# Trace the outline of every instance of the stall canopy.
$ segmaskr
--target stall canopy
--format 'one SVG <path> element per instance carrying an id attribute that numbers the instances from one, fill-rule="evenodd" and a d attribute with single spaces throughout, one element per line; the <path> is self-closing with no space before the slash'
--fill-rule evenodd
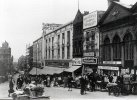
<path id="1" fill-rule="evenodd" d="M 37 68 L 37 75 L 42 75 L 43 74 L 47 75 L 47 74 L 51 75 L 55 74 L 59 74 L 64 71 L 65 68 L 51 67 L 45 67 L 42 69 Z M 30 72 L 30 74 L 35 75 L 36 75 L 36 68 L 33 68 Z"/>
<path id="2" fill-rule="evenodd" d="M 42 69 L 37 68 L 36 70 L 35 66 L 29 73 L 32 75 L 36 75 L 37 72 L 37 76 L 38 74 L 39 76 Z"/>
<path id="3" fill-rule="evenodd" d="M 63 72 L 65 68 L 52 67 L 44 67 L 42 70 L 42 74 L 48 74 L 52 75 L 55 74 L 59 74 Z"/>
<path id="4" fill-rule="evenodd" d="M 71 66 L 70 68 L 63 70 L 66 72 L 73 72 L 81 67 L 82 66 Z"/>

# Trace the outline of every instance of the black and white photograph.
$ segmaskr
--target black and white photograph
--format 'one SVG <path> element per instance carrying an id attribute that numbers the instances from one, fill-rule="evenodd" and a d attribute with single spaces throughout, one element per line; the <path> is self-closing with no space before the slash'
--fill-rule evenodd
<path id="1" fill-rule="evenodd" d="M 107 100 L 133 100 L 137 99 L 137 0 L 0 0 L 0 100 L 71 100 L 90 100 L 94 99 Z"/>

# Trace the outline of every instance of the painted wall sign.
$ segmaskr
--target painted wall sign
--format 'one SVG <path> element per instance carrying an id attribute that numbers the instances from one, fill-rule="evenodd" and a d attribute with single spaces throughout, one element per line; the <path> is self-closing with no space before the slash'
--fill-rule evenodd
<path id="1" fill-rule="evenodd" d="M 85 54 L 84 52 L 84 57 L 93 57 L 94 56 L 94 52 L 86 52 Z"/>
<path id="2" fill-rule="evenodd" d="M 84 16 L 83 19 L 83 29 L 84 29 L 98 25 L 97 24 L 97 11 L 95 11 L 89 14 Z"/>
<path id="3" fill-rule="evenodd" d="M 98 66 L 98 69 L 102 69 L 109 70 L 119 70 L 119 67 L 106 66 Z"/>
<path id="4" fill-rule="evenodd" d="M 72 65 L 82 65 L 82 58 L 73 58 L 72 61 Z"/>
<path id="5" fill-rule="evenodd" d="M 121 61 L 103 61 L 103 64 L 121 64 Z"/>
<path id="6" fill-rule="evenodd" d="M 86 57 L 82 59 L 83 63 L 86 64 L 97 64 L 97 58 L 90 57 Z"/>

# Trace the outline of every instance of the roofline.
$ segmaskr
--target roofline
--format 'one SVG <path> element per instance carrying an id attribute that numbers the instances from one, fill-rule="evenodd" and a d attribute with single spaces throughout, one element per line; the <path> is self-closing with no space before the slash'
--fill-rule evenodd
<path id="1" fill-rule="evenodd" d="M 41 37 L 37 39 L 34 41 L 33 42 L 33 43 L 38 41 L 38 40 L 42 39 L 42 35 Z"/>
<path id="2" fill-rule="evenodd" d="M 137 6 L 137 2 L 132 6 L 131 10 L 134 10 Z"/>
<path id="3" fill-rule="evenodd" d="M 129 12 L 132 7 L 130 8 L 128 8 L 119 4 L 118 2 L 114 1 L 112 2 L 116 4 L 117 4 L 125 9 L 129 10 Z M 127 4 L 127 6 L 128 6 L 128 5 Z"/>
<path id="4" fill-rule="evenodd" d="M 98 23 L 99 26 L 101 24 L 103 19 L 107 16 L 107 14 L 114 5 L 114 2 L 112 2 L 105 12 L 102 17 Z"/>
<path id="5" fill-rule="evenodd" d="M 98 25 L 102 24 L 102 20 L 106 17 L 108 12 L 110 11 L 113 6 L 114 8 L 114 5 L 118 5 L 129 11 L 131 11 L 131 8 L 127 8 L 114 1 L 113 1 L 104 14 L 98 24 L 100 24 Z"/>
<path id="6" fill-rule="evenodd" d="M 48 35 L 64 27 L 70 24 L 73 24 L 73 20 L 69 22 L 65 24 L 64 24 L 61 26 L 50 32 L 49 32 L 43 36 L 45 36 Z"/>

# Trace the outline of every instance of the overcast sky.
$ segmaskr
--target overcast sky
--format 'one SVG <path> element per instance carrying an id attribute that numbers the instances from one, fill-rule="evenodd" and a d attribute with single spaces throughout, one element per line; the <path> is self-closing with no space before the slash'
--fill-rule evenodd
<path id="1" fill-rule="evenodd" d="M 12 52 L 12 54 L 14 57 L 14 61 L 18 61 L 17 60 L 21 55 L 25 55 L 26 48 L 26 44 L 32 44 L 34 40 L 35 40 L 41 36 L 42 32 L 42 23 L 53 23 L 64 24 L 74 19 L 75 16 L 78 9 L 78 0 L 0 0 L 0 45 L 6 40 L 9 44 L 11 48 Z M 106 10 L 108 6 L 107 4 L 107 0 L 79 0 L 79 8 L 81 12 L 87 11 L 91 12 L 97 10 Z M 135 4 L 136 0 L 121 0 L 121 2 L 129 5 L 130 4 Z"/>

